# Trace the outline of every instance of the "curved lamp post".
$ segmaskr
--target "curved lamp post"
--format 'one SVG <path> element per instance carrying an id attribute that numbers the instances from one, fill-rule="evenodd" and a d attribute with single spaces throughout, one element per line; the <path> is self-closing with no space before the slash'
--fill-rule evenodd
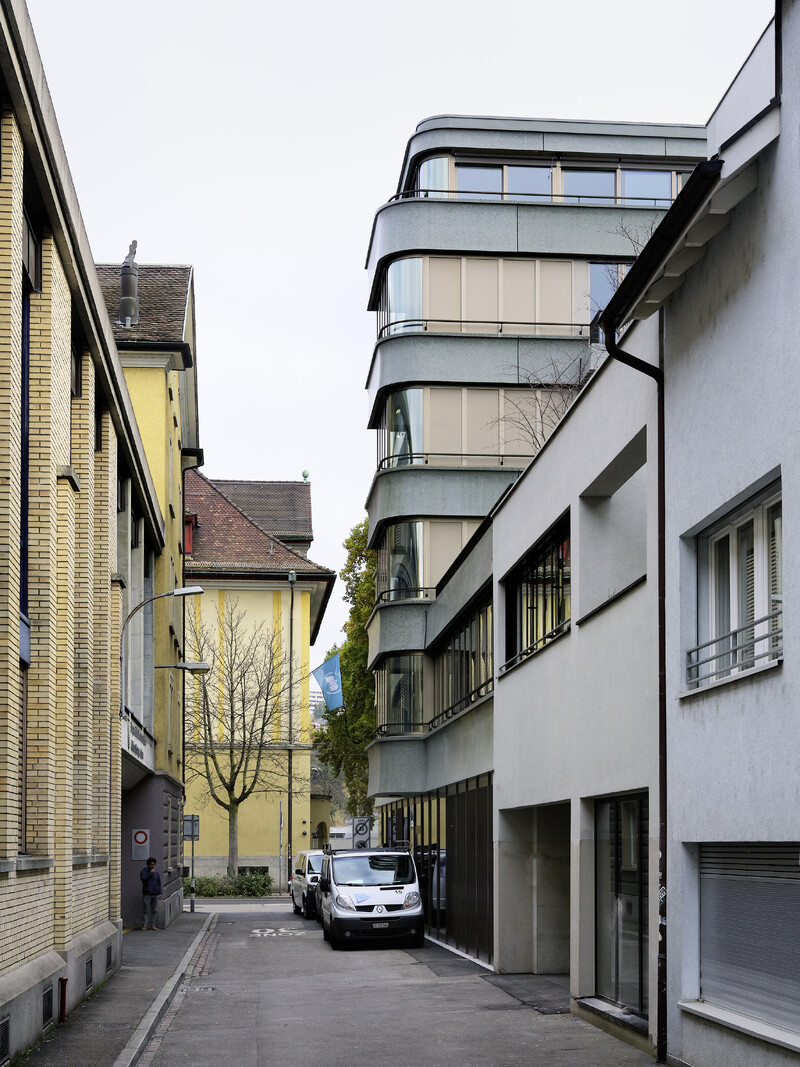
<path id="1" fill-rule="evenodd" d="M 148 604 L 165 597 L 199 595 L 204 592 L 203 588 L 198 586 L 182 587 L 146 598 L 132 608 L 126 617 L 121 630 L 120 641 L 120 718 L 124 718 L 125 710 L 126 688 L 125 657 L 125 637 L 128 624 L 134 615 Z M 174 666 L 180 669 L 190 670 L 195 669 L 200 673 L 204 673 L 200 664 L 179 664 L 170 666 Z"/>

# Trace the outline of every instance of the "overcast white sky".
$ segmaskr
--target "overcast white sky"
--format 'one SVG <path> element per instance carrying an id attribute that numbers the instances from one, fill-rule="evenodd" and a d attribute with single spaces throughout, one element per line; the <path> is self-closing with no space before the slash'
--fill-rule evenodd
<path id="1" fill-rule="evenodd" d="M 209 477 L 296 480 L 310 470 L 315 534 L 311 558 L 337 570 L 343 562 L 342 540 L 360 518 L 375 464 L 374 434 L 366 430 L 365 380 L 375 335 L 374 316 L 366 312 L 365 258 L 374 210 L 395 192 L 406 142 L 420 119 L 440 113 L 487 114 L 559 118 L 704 123 L 774 12 L 773 0 L 616 0 L 430 1 L 422 5 L 363 0 L 286 2 L 195 0 L 27 0 L 95 260 L 120 263 L 134 237 L 141 263 L 192 263 L 195 268 L 200 436 Z M 311 657 L 314 667 L 338 636 L 347 611 L 335 594 Z"/>

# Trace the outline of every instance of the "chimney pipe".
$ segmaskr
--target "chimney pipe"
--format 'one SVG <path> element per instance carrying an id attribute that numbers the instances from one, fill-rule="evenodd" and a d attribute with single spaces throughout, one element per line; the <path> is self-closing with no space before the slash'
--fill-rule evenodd
<path id="1" fill-rule="evenodd" d="M 137 246 L 137 241 L 133 240 L 130 245 L 128 254 L 122 264 L 120 274 L 120 298 L 118 324 L 128 327 L 139 324 L 138 279 L 138 265 L 134 262 Z"/>

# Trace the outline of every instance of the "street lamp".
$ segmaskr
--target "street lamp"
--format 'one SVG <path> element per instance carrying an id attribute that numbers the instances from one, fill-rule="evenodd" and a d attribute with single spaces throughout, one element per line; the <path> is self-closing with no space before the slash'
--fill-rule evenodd
<path id="1" fill-rule="evenodd" d="M 287 795 L 287 875 L 292 873 L 292 824 L 293 750 L 292 746 L 293 742 L 293 623 L 294 601 L 294 587 L 298 576 L 294 570 L 289 570 L 287 577 L 290 587 L 289 657 L 288 719 L 288 742 L 287 765 L 288 788 Z"/>
<path id="2" fill-rule="evenodd" d="M 200 595 L 205 591 L 199 586 L 182 587 L 146 598 L 133 607 L 129 612 L 124 621 L 120 636 L 120 718 L 124 718 L 126 691 L 125 655 L 125 637 L 128 624 L 134 615 L 148 604 L 165 597 L 176 596 L 185 596 Z M 189 669 L 188 665 L 182 669 Z"/>

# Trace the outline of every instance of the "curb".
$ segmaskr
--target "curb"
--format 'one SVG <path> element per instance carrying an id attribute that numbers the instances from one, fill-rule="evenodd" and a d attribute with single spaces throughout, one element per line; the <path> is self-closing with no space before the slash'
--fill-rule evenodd
<path id="1" fill-rule="evenodd" d="M 175 995 L 179 984 L 198 946 L 213 918 L 215 913 L 210 913 L 181 960 L 173 974 L 167 981 L 143 1017 L 139 1025 L 121 1053 L 114 1062 L 113 1067 L 133 1067 L 138 1061 Z"/>

